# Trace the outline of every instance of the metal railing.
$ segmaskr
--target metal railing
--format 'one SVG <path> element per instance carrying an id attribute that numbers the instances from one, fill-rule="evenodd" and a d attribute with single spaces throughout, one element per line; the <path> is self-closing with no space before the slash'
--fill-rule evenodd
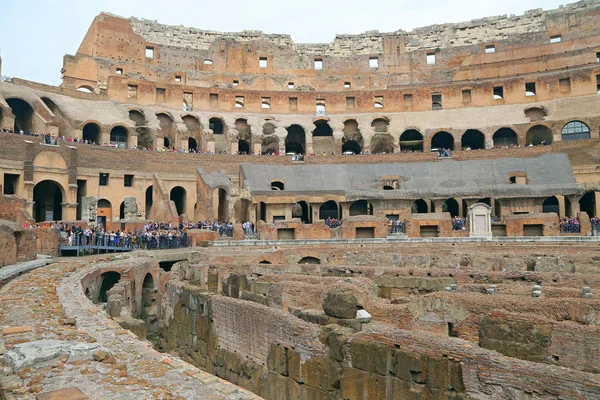
<path id="1" fill-rule="evenodd" d="M 580 224 L 578 223 L 563 223 L 561 224 L 560 225 L 560 232 L 563 233 L 581 233 Z"/>
<path id="2" fill-rule="evenodd" d="M 72 238 L 60 237 L 60 244 L 63 249 L 67 249 L 72 246 L 75 250 L 78 247 L 85 249 L 128 249 L 132 250 L 137 249 L 152 250 L 186 248 L 191 246 L 191 238 L 186 234 L 159 234 L 155 235 L 151 234 L 126 235 L 124 236 L 101 233 L 94 233 L 90 236 L 82 235 L 73 235 Z"/>

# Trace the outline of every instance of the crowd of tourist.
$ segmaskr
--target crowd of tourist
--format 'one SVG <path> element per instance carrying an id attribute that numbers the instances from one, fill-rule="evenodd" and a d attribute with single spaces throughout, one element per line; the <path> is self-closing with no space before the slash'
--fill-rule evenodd
<path id="1" fill-rule="evenodd" d="M 447 148 L 442 148 L 438 150 L 438 157 L 450 157 L 452 156 L 452 152 L 451 149 Z"/>
<path id="2" fill-rule="evenodd" d="M 388 224 L 387 222 L 388 228 L 388 232 L 391 233 L 403 233 L 405 232 L 404 227 L 404 222 L 400 220 L 396 219 L 388 219 Z"/>
<path id="3" fill-rule="evenodd" d="M 462 230 L 466 229 L 467 218 L 458 217 L 458 216 L 452 218 L 452 222 L 453 230 Z"/>
<path id="4" fill-rule="evenodd" d="M 342 223 L 339 219 L 335 218 L 328 217 L 325 221 L 325 224 L 329 227 L 333 229 L 334 228 L 336 228 L 342 225 Z"/>
<path id="5" fill-rule="evenodd" d="M 575 217 L 561 217 L 559 220 L 560 233 L 580 233 L 580 223 L 579 218 Z"/>

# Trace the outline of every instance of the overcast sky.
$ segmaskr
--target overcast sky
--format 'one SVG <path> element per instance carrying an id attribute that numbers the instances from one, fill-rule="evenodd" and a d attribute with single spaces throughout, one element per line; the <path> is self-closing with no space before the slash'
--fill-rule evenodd
<path id="1" fill-rule="evenodd" d="M 103 11 L 127 17 L 132 16 L 155 20 L 163 24 L 189 26 L 202 29 L 223 31 L 260 30 L 267 33 L 279 33 L 290 34 L 295 42 L 331 42 L 337 33 L 360 33 L 370 30 L 385 32 L 401 29 L 408 30 L 437 23 L 460 22 L 482 17 L 509 14 L 522 14 L 527 10 L 538 8 L 553 9 L 564 3 L 558 0 L 372 0 L 224 0 L 217 1 L 199 0 L 176 1 L 152 0 L 0 0 L 3 4 L 0 8 L 0 49 L 3 63 L 2 75 L 22 78 L 54 85 L 60 84 L 60 72 L 63 55 L 75 53 L 94 17 Z"/>

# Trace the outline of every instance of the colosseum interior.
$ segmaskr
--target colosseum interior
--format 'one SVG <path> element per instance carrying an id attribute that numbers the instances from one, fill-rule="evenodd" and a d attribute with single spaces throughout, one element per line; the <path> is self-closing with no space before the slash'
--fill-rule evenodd
<path id="1" fill-rule="evenodd" d="M 103 13 L 94 18 L 75 55 L 64 55 L 60 87 L 11 77 L 0 86 L 0 399 L 195 399 L 218 400 L 563 399 L 600 400 L 600 299 L 600 237 L 600 0 L 585 0 L 558 8 L 387 33 L 339 34 L 330 44 L 295 43 L 290 36 L 256 31 L 216 32 Z"/>

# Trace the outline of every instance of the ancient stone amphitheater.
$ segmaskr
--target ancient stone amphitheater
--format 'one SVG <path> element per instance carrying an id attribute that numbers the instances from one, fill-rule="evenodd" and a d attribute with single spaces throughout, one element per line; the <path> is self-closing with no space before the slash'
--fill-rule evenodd
<path id="1" fill-rule="evenodd" d="M 96 16 L 75 55 L 65 55 L 60 87 L 13 78 L 0 83 L 0 342 L 0 400 L 17 399 L 346 399 L 600 399 L 600 243 L 600 0 L 588 0 L 555 9 L 394 32 L 339 35 L 329 44 L 297 44 L 289 36 L 250 31 L 222 33 L 106 14 Z M 160 239 L 140 236 L 152 221 L 162 225 Z M 64 226 L 95 230 L 92 237 L 67 233 Z"/>

